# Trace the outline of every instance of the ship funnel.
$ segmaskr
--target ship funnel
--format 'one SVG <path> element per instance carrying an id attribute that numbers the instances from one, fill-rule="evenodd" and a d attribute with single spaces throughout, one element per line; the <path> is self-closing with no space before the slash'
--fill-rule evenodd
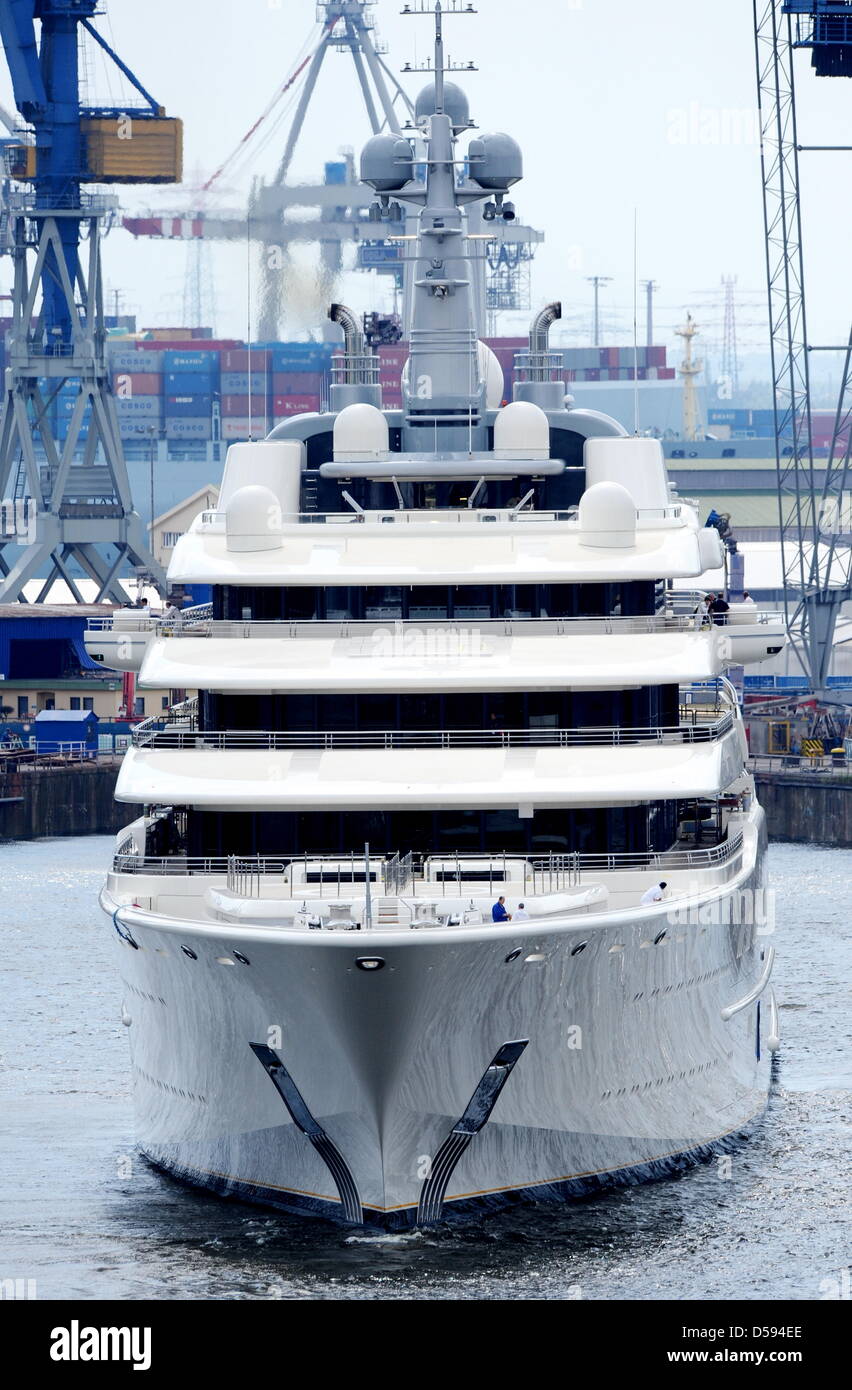
<path id="1" fill-rule="evenodd" d="M 549 330 L 552 323 L 563 316 L 561 302 L 555 301 L 547 305 L 536 314 L 530 326 L 528 351 L 517 354 L 515 365 L 516 377 L 513 394 L 515 400 L 532 402 L 544 410 L 561 410 L 565 408 L 565 390 L 562 355 L 559 351 L 551 352 L 549 346 Z"/>
<path id="2" fill-rule="evenodd" d="M 334 358 L 332 366 L 332 384 L 330 390 L 330 403 L 332 411 L 339 411 L 352 404 L 366 403 L 379 408 L 381 404 L 381 392 L 378 373 L 378 362 L 374 353 L 366 347 L 363 333 L 356 314 L 344 304 L 333 303 L 328 310 L 328 318 L 342 327 L 344 336 L 344 353 Z"/>

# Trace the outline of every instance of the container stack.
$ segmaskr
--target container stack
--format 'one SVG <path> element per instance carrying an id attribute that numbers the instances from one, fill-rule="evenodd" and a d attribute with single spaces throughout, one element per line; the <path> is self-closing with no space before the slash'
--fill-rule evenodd
<path id="1" fill-rule="evenodd" d="M 220 391 L 219 352 L 209 349 L 168 348 L 162 352 L 165 431 L 166 438 L 173 440 L 209 440 L 212 436 L 212 421 L 214 400 Z"/>
<path id="2" fill-rule="evenodd" d="M 388 409 L 396 409 L 402 406 L 401 376 L 409 355 L 408 343 L 399 342 L 395 344 L 378 346 L 377 353 L 379 364 L 379 377 L 383 406 Z"/>
<path id="3" fill-rule="evenodd" d="M 270 349 L 272 424 L 294 415 L 319 411 L 327 395 L 334 345 L 329 343 L 307 342 L 273 344 Z"/>
<path id="4" fill-rule="evenodd" d="M 712 408 L 708 410 L 708 429 L 719 439 L 756 439 L 775 440 L 775 416 L 772 408 L 759 408 L 751 409 L 730 407 L 726 408 Z M 823 410 L 811 410 L 811 442 L 814 449 L 829 449 L 832 442 L 836 416 L 835 411 Z M 845 447 L 847 435 L 843 434 L 840 443 Z"/>
<path id="5" fill-rule="evenodd" d="M 613 381 L 628 382 L 634 380 L 634 370 L 639 380 L 675 380 L 676 368 L 666 366 L 666 346 L 643 346 L 631 347 L 562 348 L 566 380 L 574 382 L 593 381 Z"/>

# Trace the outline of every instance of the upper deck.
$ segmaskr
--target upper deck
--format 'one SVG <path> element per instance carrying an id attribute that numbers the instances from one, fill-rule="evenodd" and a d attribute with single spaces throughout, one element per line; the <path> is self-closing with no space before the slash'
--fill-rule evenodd
<path id="1" fill-rule="evenodd" d="M 560 511 L 489 509 L 384 510 L 282 515 L 274 547 L 238 551 L 229 547 L 226 511 L 204 511 L 176 545 L 169 573 L 174 582 L 258 585 L 430 584 L 440 580 L 449 583 L 573 583 L 698 577 L 707 566 L 706 548 L 694 509 L 683 501 L 669 506 L 636 510 L 635 542 L 621 549 L 591 546 L 577 508 Z"/>

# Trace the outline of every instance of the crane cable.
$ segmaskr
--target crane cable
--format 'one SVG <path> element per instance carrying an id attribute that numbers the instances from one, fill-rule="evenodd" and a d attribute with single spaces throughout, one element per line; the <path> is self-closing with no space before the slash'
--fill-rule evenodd
<path id="1" fill-rule="evenodd" d="M 276 93 L 265 109 L 242 138 L 237 146 L 201 188 L 202 193 L 207 193 L 236 157 L 243 152 L 244 148 L 281 99 L 294 85 L 309 63 L 313 60 L 321 45 L 318 46 L 307 54 L 284 84 Z M 338 16 L 327 21 L 323 28 L 323 42 L 327 32 L 331 30 L 337 22 Z"/>

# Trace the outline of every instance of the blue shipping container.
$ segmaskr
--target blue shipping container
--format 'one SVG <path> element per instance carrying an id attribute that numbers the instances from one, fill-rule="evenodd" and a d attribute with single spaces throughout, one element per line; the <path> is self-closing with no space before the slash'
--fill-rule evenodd
<path id="1" fill-rule="evenodd" d="M 340 345 L 328 343 L 289 343 L 273 346 L 271 353 L 271 368 L 273 372 L 319 372 L 330 368 L 333 353 L 340 350 Z"/>
<path id="2" fill-rule="evenodd" d="M 187 417 L 192 418 L 210 417 L 212 413 L 213 397 L 209 394 L 188 394 L 184 395 L 167 396 L 165 400 L 165 418 Z"/>
<path id="3" fill-rule="evenodd" d="M 166 373 L 179 372 L 206 372 L 210 374 L 218 374 L 219 366 L 219 354 L 215 351 L 201 351 L 197 352 L 180 350 L 164 350 L 163 355 L 163 369 Z"/>
<path id="4" fill-rule="evenodd" d="M 164 375 L 163 382 L 163 392 L 165 396 L 196 394 L 210 394 L 218 388 L 218 376 L 207 372 L 184 370 L 179 372 L 169 372 Z"/>
<path id="5" fill-rule="evenodd" d="M 185 440 L 189 439 L 208 440 L 212 439 L 212 421 L 210 416 L 200 418 L 167 416 L 165 423 L 165 437 L 169 440 Z"/>

